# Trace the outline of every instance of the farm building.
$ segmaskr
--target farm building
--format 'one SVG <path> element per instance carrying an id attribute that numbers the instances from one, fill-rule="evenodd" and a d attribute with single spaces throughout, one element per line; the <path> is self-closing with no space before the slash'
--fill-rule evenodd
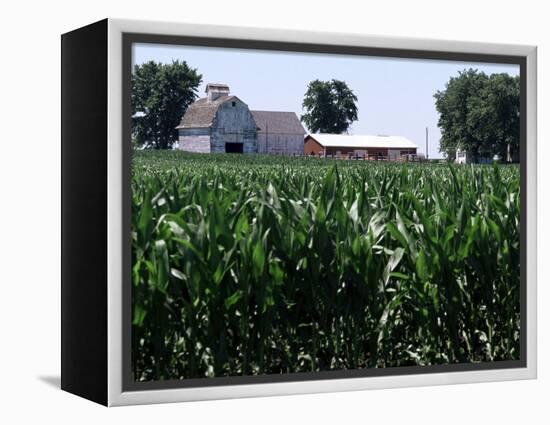
<path id="1" fill-rule="evenodd" d="M 311 134 L 305 137 L 304 148 L 304 154 L 309 155 L 330 155 L 343 156 L 378 157 L 392 160 L 396 160 L 406 155 L 417 155 L 417 146 L 411 141 L 403 137 L 395 136 L 350 135 L 330 134 Z"/>
<path id="2" fill-rule="evenodd" d="M 475 156 L 471 154 L 471 153 L 461 149 L 457 149 L 455 156 L 455 163 L 460 164 L 489 164 L 495 162 L 500 162 L 504 161 L 508 163 L 515 163 L 519 162 L 519 152 L 515 152 L 514 155 L 507 151 L 507 155 L 503 158 L 500 154 L 496 154 L 492 156 Z"/>
<path id="3" fill-rule="evenodd" d="M 303 153 L 303 140 L 305 131 L 295 113 L 291 112 L 267 111 L 251 111 L 246 103 L 230 93 L 229 87 L 224 84 L 208 84 L 206 88 L 206 97 L 199 99 L 188 107 L 178 127 L 178 148 L 185 151 L 207 153 L 250 153 L 283 154 L 290 155 Z"/>
<path id="4" fill-rule="evenodd" d="M 478 162 L 484 163 L 488 163 L 490 159 L 486 158 L 475 158 L 470 154 L 464 150 L 458 149 L 456 150 L 455 163 L 460 164 L 470 164 Z"/>
<path id="5" fill-rule="evenodd" d="M 294 112 L 266 111 L 252 111 L 252 115 L 257 126 L 258 153 L 293 154 L 303 154 L 303 147 L 305 131 L 300 121 Z"/>

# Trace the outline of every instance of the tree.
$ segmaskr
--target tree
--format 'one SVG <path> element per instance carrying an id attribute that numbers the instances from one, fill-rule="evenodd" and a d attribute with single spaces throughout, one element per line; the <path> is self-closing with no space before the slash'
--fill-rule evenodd
<path id="1" fill-rule="evenodd" d="M 497 154 L 505 161 L 510 162 L 519 151 L 520 119 L 520 86 L 519 77 L 513 77 L 507 74 L 492 74 L 476 97 L 472 98 L 468 124 L 476 138 L 480 140 L 483 152 L 486 156 Z"/>
<path id="2" fill-rule="evenodd" d="M 439 114 L 438 124 L 441 130 L 440 152 L 445 152 L 451 161 L 455 156 L 456 150 L 464 150 L 475 159 L 479 157 L 491 157 L 497 153 L 505 160 L 510 161 L 519 151 L 519 102 L 520 98 L 519 77 L 513 77 L 507 74 L 493 74 L 489 76 L 482 72 L 472 69 L 461 71 L 457 77 L 452 77 L 446 85 L 445 90 L 437 92 L 434 96 L 436 100 L 435 106 Z"/>
<path id="3" fill-rule="evenodd" d="M 302 105 L 306 112 L 301 118 L 311 132 L 332 133 L 340 134 L 346 132 L 353 121 L 357 120 L 358 109 L 356 105 L 357 99 L 355 95 L 345 82 L 333 79 L 330 81 L 325 81 L 315 80 L 310 82 L 306 91 Z"/>
<path id="4" fill-rule="evenodd" d="M 459 72 L 458 77 L 452 77 L 446 85 L 445 90 L 436 92 L 434 96 L 436 100 L 435 106 L 439 114 L 439 118 L 438 125 L 441 131 L 440 152 L 445 152 L 450 160 L 455 158 L 456 150 L 460 149 L 468 152 L 475 157 L 480 155 L 479 149 L 482 141 L 473 134 L 468 124 L 468 118 L 472 104 L 472 100 L 483 87 L 487 78 L 486 74 L 477 72 L 477 70 L 470 69 Z"/>
<path id="5" fill-rule="evenodd" d="M 178 61 L 167 64 L 163 64 L 152 61 L 139 65 L 135 65 L 131 80 L 132 88 L 131 102 L 132 106 L 132 137 L 135 144 L 141 147 L 159 149 L 170 149 L 177 139 L 177 132 L 176 128 L 188 106 L 196 100 L 198 87 L 202 80 L 202 76 L 194 69 L 189 67 L 185 61 Z"/>

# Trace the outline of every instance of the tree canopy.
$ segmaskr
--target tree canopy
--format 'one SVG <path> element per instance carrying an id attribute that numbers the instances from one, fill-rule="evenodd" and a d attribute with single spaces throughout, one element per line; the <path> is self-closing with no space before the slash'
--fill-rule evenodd
<path id="1" fill-rule="evenodd" d="M 519 114 L 520 92 L 519 77 L 514 77 L 504 73 L 488 75 L 473 69 L 461 71 L 457 77 L 452 77 L 446 85 L 445 90 L 439 91 L 434 95 L 436 101 L 435 105 L 439 115 L 438 124 L 441 130 L 440 151 L 446 153 L 449 158 L 454 158 L 455 154 L 458 149 L 466 151 L 475 158 L 480 157 L 491 157 L 496 154 L 500 155 L 503 159 L 509 161 L 519 152 Z"/>
<path id="2" fill-rule="evenodd" d="M 196 69 L 190 68 L 185 61 L 177 60 L 168 65 L 151 61 L 135 66 L 131 77 L 132 89 L 132 137 L 135 144 L 140 147 L 159 149 L 170 149 L 177 140 L 177 132 L 176 127 L 188 106 L 196 100 L 198 87 L 202 80 L 202 75 L 198 73 Z"/>
<path id="3" fill-rule="evenodd" d="M 332 133 L 340 134 L 346 132 L 353 121 L 357 120 L 358 115 L 358 110 L 356 104 L 357 98 L 351 89 L 342 81 L 333 79 L 330 81 L 325 81 L 315 80 L 310 82 L 304 97 L 302 106 L 305 111 L 301 118 L 311 132 Z"/>

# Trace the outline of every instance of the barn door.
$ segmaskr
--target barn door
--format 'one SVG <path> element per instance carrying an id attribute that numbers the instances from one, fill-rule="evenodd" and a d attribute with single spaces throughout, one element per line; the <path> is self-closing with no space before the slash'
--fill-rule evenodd
<path id="1" fill-rule="evenodd" d="M 228 153 L 243 153 L 243 143 L 225 143 L 225 152 Z"/>

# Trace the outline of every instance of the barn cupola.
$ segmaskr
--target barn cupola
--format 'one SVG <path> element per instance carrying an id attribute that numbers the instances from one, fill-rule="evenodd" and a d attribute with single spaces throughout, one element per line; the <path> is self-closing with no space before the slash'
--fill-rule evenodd
<path id="1" fill-rule="evenodd" d="M 206 87 L 207 100 L 208 102 L 212 102 L 219 98 L 219 97 L 228 95 L 229 93 L 229 86 L 225 84 L 219 84 L 209 83 Z"/>

